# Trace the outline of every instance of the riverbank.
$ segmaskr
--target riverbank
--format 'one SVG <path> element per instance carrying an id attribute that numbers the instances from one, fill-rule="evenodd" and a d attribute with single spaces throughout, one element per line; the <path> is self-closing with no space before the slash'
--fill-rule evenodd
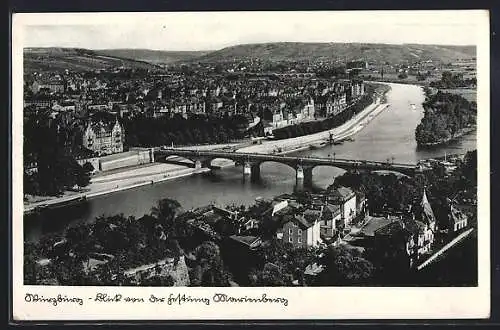
<path id="1" fill-rule="evenodd" d="M 124 171 L 101 176 L 94 181 L 87 187 L 78 192 L 74 191 L 70 192 L 66 192 L 63 196 L 54 198 L 44 199 L 34 202 L 24 204 L 24 213 L 28 213 L 48 207 L 58 207 L 77 203 L 83 199 L 90 199 L 104 195 L 127 190 L 143 186 L 192 175 L 198 173 L 206 172 L 210 169 L 196 169 L 180 165 L 158 163 L 139 169 L 131 169 Z"/>
<path id="2" fill-rule="evenodd" d="M 239 152 L 258 153 L 263 153 L 286 154 L 309 148 L 311 144 L 315 144 L 329 141 L 330 137 L 335 140 L 344 139 L 351 137 L 361 130 L 372 120 L 385 109 L 390 105 L 388 104 L 372 103 L 366 108 L 351 119 L 338 127 L 325 131 L 313 134 L 287 139 L 271 141 L 265 141 L 261 144 L 250 146 L 236 150 Z"/>
<path id="3" fill-rule="evenodd" d="M 478 128 L 474 127 L 469 127 L 467 128 L 461 129 L 459 132 L 446 139 L 443 139 L 435 142 L 425 143 L 420 143 L 417 139 L 417 144 L 419 148 L 426 148 L 438 146 L 442 145 L 447 144 L 464 136 L 473 132 Z"/>
<path id="4" fill-rule="evenodd" d="M 75 202 L 81 199 L 88 199 L 129 189 L 192 175 L 198 173 L 210 171 L 208 168 L 200 169 L 191 168 L 187 166 L 174 164 L 157 163 L 148 165 L 142 168 L 136 168 L 108 174 L 103 173 L 91 180 L 91 184 L 82 191 L 67 193 L 63 196 L 35 202 L 29 201 L 24 203 L 24 212 L 27 213 L 47 207 L 55 207 L 60 204 Z M 247 143 L 223 145 L 224 147 L 233 148 L 240 152 L 248 152 L 278 154 L 284 155 L 302 150 L 308 149 L 312 146 L 317 147 L 327 144 L 330 137 L 336 140 L 349 138 L 361 130 L 380 113 L 390 105 L 385 103 L 373 103 L 345 123 L 333 129 L 309 135 L 288 139 L 272 141 L 264 141 L 260 144 L 251 145 Z M 213 166 L 221 168 L 234 166 L 234 162 L 226 160 L 213 160 Z M 208 150 L 215 147 L 207 145 L 202 148 Z"/>

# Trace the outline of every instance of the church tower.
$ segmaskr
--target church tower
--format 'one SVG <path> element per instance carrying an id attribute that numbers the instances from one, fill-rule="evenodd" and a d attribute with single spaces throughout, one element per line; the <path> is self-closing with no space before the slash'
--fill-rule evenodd
<path id="1" fill-rule="evenodd" d="M 421 215 L 422 221 L 429 225 L 430 229 L 434 232 L 436 228 L 436 220 L 430 204 L 426 195 L 426 194 L 425 187 L 420 205 L 421 207 Z"/>

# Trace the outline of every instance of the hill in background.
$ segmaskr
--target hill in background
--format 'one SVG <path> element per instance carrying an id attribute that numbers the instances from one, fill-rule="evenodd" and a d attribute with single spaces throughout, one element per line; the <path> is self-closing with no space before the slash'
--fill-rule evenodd
<path id="1" fill-rule="evenodd" d="M 268 43 L 239 45 L 229 47 L 203 55 L 196 60 L 202 62 L 221 62 L 239 60 L 257 59 L 275 61 L 308 61 L 323 60 L 327 61 L 338 60 L 363 60 L 382 63 L 384 62 L 397 63 L 408 61 L 412 62 L 416 61 L 429 60 L 447 63 L 476 56 L 476 46 L 451 46 L 408 44 L 397 45 L 383 44 L 343 43 L 306 43 L 284 42 L 282 43 Z"/>
<path id="2" fill-rule="evenodd" d="M 210 52 L 208 51 L 163 51 L 159 50 L 137 49 L 104 49 L 102 50 L 96 50 L 95 53 L 102 55 L 142 61 L 157 64 L 167 64 L 191 61 Z"/>
<path id="3" fill-rule="evenodd" d="M 73 71 L 82 71 L 102 69 L 123 66 L 132 68 L 153 69 L 158 68 L 154 65 L 143 61 L 105 55 L 88 49 L 70 48 L 25 48 L 23 53 L 24 55 L 24 67 L 25 73 L 36 71 L 62 71 L 66 69 Z"/>
<path id="4" fill-rule="evenodd" d="M 383 63 L 388 62 L 392 64 L 431 60 L 435 62 L 448 63 L 463 59 L 469 59 L 476 56 L 476 46 L 452 46 L 405 44 L 400 45 L 380 44 L 345 43 L 305 43 L 284 42 L 280 43 L 247 44 L 228 47 L 215 51 L 164 51 L 141 49 L 115 49 L 93 50 L 74 48 L 24 48 L 24 64 L 25 72 L 40 71 L 60 71 L 67 69 L 74 71 L 92 70 L 123 66 L 133 68 L 158 69 L 158 65 L 191 62 L 224 62 L 255 59 L 267 61 L 345 61 L 362 60 L 375 63 Z"/>

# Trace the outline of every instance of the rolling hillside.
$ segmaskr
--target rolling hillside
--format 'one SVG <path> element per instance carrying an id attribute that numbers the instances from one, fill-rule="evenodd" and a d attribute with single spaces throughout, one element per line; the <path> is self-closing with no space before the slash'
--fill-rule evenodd
<path id="1" fill-rule="evenodd" d="M 195 59 L 208 53 L 208 51 L 166 51 L 142 49 L 104 49 L 102 50 L 95 50 L 95 53 L 102 55 L 137 60 L 157 64 L 165 64 L 185 62 Z"/>
<path id="2" fill-rule="evenodd" d="M 214 51 L 162 51 L 142 49 L 115 49 L 93 50 L 73 48 L 24 48 L 24 62 L 25 72 L 40 71 L 60 71 L 66 69 L 77 71 L 91 70 L 122 66 L 137 68 L 155 69 L 160 64 L 167 64 L 189 62 L 224 62 L 238 60 L 258 59 L 276 61 L 345 60 L 364 60 L 378 63 L 389 62 L 393 64 L 425 60 L 429 60 L 447 63 L 476 56 L 476 46 L 448 46 L 405 44 L 401 45 L 346 43 L 301 43 L 284 42 L 280 43 L 249 44 L 233 46 Z"/>
<path id="3" fill-rule="evenodd" d="M 350 60 L 364 59 L 368 61 L 381 62 L 387 61 L 393 63 L 406 61 L 425 60 L 440 61 L 445 63 L 454 61 L 458 59 L 470 58 L 476 56 L 476 46 L 450 46 L 428 45 L 409 44 L 397 45 L 381 44 L 341 43 L 306 43 L 284 42 L 282 43 L 273 43 L 251 44 L 233 46 L 209 53 L 198 58 L 197 61 L 204 62 L 218 62 L 248 59 L 258 59 L 275 61 L 304 60 L 342 60 L 346 57 Z"/>
<path id="4" fill-rule="evenodd" d="M 25 73 L 36 71 L 62 71 L 66 69 L 74 71 L 81 71 L 101 69 L 113 67 L 124 66 L 134 68 L 152 69 L 157 68 L 155 65 L 145 62 L 101 54 L 91 50 L 74 48 L 24 48 L 24 67 Z"/>

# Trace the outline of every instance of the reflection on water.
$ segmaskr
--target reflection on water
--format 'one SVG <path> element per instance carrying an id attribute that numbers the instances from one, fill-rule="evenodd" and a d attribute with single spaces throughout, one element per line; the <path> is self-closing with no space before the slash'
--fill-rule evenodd
<path id="1" fill-rule="evenodd" d="M 261 165 L 260 181 L 243 180 L 242 167 L 232 167 L 188 177 L 176 179 L 162 183 L 138 188 L 96 198 L 76 207 L 62 208 L 48 211 L 37 217 L 25 217 L 25 239 L 35 240 L 45 233 L 60 232 L 70 224 L 93 220 L 97 216 L 121 213 L 138 217 L 149 212 L 152 206 L 161 198 L 172 198 L 178 200 L 184 208 L 188 209 L 213 202 L 224 205 L 233 204 L 252 204 L 257 197 L 270 198 L 278 194 L 287 193 L 303 188 L 296 185 L 295 170 L 284 164 L 266 162 Z M 444 156 L 446 154 L 460 153 L 476 148 L 476 134 L 472 133 L 448 145 L 418 151 L 413 132 L 423 115 L 422 103 L 425 95 L 419 86 L 391 84 L 392 88 L 388 95 L 389 107 L 372 120 L 364 129 L 354 136 L 354 141 L 345 142 L 341 145 L 330 145 L 320 149 L 302 151 L 295 154 L 302 156 L 332 157 L 384 161 L 389 160 L 401 163 L 415 163 L 420 159 Z M 333 178 L 343 173 L 342 169 L 320 166 L 313 170 L 313 189 L 325 188 L 333 182 Z M 416 109 L 412 109 L 411 104 L 416 104 Z"/>

